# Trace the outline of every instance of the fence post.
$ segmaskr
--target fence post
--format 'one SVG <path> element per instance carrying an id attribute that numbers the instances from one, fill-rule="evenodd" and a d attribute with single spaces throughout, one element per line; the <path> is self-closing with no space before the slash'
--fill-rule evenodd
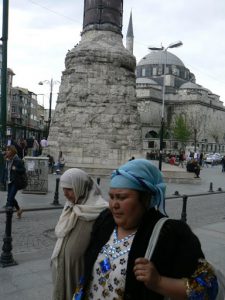
<path id="1" fill-rule="evenodd" d="M 3 244 L 2 248 L 3 252 L 1 253 L 0 260 L 0 266 L 3 267 L 7 267 L 17 265 L 17 263 L 13 258 L 13 256 L 11 252 L 12 248 L 12 239 L 11 235 L 12 229 L 12 223 L 13 209 L 11 206 L 10 208 L 6 208 L 6 219 L 5 234 L 3 240 Z"/>
<path id="2" fill-rule="evenodd" d="M 179 191 L 175 191 L 174 194 L 174 195 L 179 196 L 180 196 Z"/>
<path id="3" fill-rule="evenodd" d="M 187 202 L 188 196 L 187 195 L 183 195 L 183 203 L 181 216 L 181 220 L 186 223 L 187 219 L 187 211 L 186 213 Z"/>
<path id="4" fill-rule="evenodd" d="M 59 200 L 58 202 L 59 194 L 59 186 L 60 178 L 56 178 L 56 185 L 54 197 L 54 201 L 53 201 L 52 205 L 60 205 Z"/>
<path id="5" fill-rule="evenodd" d="M 209 192 L 214 192 L 213 189 L 213 183 L 211 181 L 210 184 Z"/>

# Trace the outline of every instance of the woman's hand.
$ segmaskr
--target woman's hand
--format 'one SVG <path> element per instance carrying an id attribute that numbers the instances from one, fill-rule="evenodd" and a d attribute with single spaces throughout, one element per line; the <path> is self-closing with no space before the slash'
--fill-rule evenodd
<path id="1" fill-rule="evenodd" d="M 157 293 L 175 300 L 183 300 L 187 299 L 186 289 L 186 285 L 184 281 L 185 280 L 172 278 L 161 276 L 155 267 L 153 263 L 149 261 L 145 258 L 137 258 L 135 261 L 134 269 L 133 269 L 137 280 L 143 282 L 147 288 Z"/>
<path id="2" fill-rule="evenodd" d="M 135 260 L 134 270 L 134 274 L 135 274 L 137 280 L 143 282 L 147 288 L 151 289 L 155 291 L 158 290 L 158 289 L 160 285 L 161 277 L 154 265 L 153 263 L 149 261 L 145 258 L 139 258 Z"/>

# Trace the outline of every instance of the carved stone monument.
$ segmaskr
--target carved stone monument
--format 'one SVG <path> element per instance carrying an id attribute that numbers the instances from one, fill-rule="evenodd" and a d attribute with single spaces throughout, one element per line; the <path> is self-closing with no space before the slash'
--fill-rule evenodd
<path id="1" fill-rule="evenodd" d="M 121 33 L 123 0 L 85 0 L 84 5 L 84 12 L 83 29 L 80 42 L 72 50 L 67 53 L 65 61 L 65 70 L 62 75 L 61 84 L 56 107 L 48 139 L 51 154 L 56 158 L 61 150 L 65 158 L 67 167 L 78 167 L 88 169 L 113 169 L 133 156 L 141 157 L 142 153 L 141 130 L 137 105 L 135 86 L 135 73 L 136 61 L 134 56 L 123 46 Z"/>

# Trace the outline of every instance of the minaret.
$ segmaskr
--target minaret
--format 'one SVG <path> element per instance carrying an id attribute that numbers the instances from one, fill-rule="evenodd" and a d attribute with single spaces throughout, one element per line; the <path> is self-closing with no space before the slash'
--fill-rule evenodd
<path id="1" fill-rule="evenodd" d="M 131 11 L 130 16 L 129 22 L 126 38 L 126 49 L 132 53 L 133 55 L 133 45 L 134 41 L 133 28 L 132 16 L 132 12 Z"/>
<path id="2" fill-rule="evenodd" d="M 122 163 L 126 162 L 131 156 L 143 157 L 142 149 L 140 117 L 137 108 L 135 73 L 136 63 L 135 57 L 125 49 L 122 39 L 122 18 L 123 0 L 84 0 L 84 12 L 83 29 L 80 42 L 72 50 L 67 53 L 65 61 L 65 69 L 62 75 L 61 84 L 48 140 L 50 152 L 56 159 L 59 150 L 63 152 L 67 167 L 77 167 L 89 171 L 102 169 L 99 174 L 108 174 Z"/>

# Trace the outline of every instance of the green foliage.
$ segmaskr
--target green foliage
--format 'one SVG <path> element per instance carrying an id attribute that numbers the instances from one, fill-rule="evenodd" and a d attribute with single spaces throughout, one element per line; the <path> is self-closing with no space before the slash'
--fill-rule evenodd
<path id="1" fill-rule="evenodd" d="M 175 120 L 175 124 L 173 128 L 172 129 L 174 138 L 178 140 L 184 145 L 186 144 L 186 143 L 189 139 L 191 135 L 191 131 L 188 126 L 186 122 L 182 116 L 177 116 Z"/>

